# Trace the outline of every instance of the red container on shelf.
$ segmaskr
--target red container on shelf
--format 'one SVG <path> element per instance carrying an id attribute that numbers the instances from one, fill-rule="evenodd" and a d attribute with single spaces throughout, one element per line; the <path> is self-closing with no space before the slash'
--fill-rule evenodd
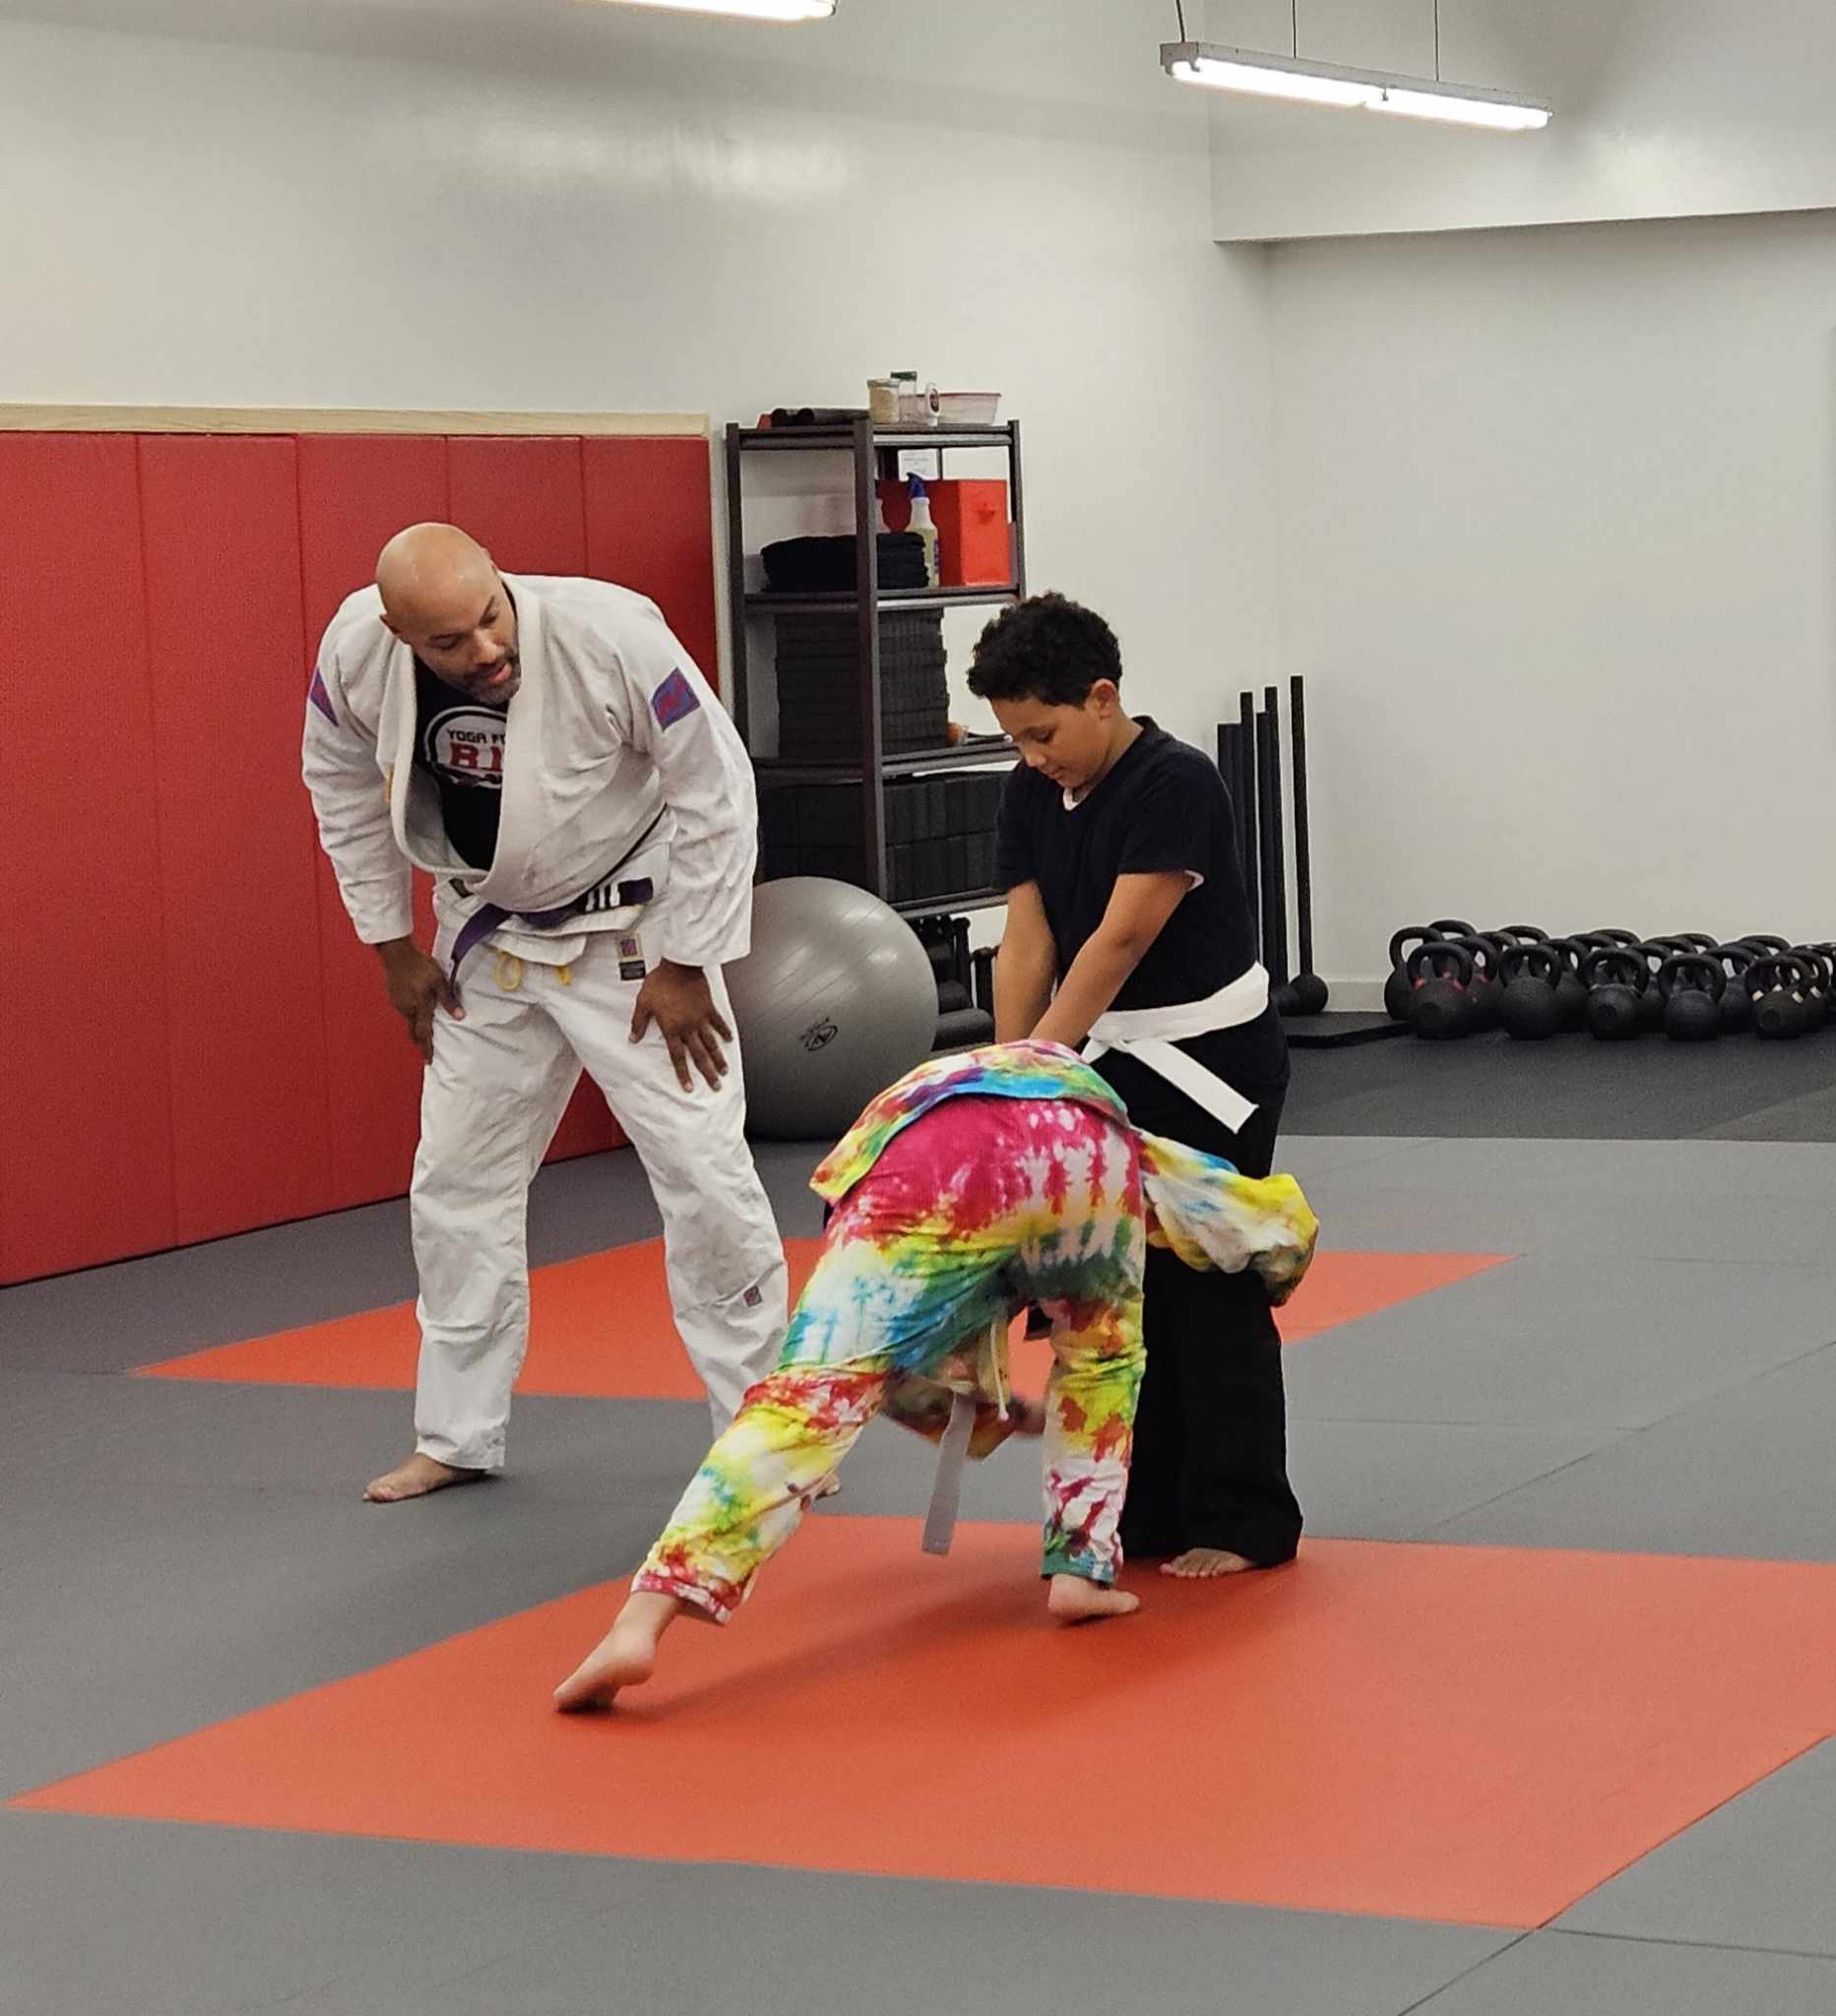
<path id="1" fill-rule="evenodd" d="M 925 480 L 932 522 L 937 530 L 940 583 L 944 587 L 1005 586 L 1013 580 L 1006 481 L 998 479 Z M 910 501 L 904 483 L 884 479 L 877 487 L 887 530 L 898 533 L 910 524 Z"/>
<path id="2" fill-rule="evenodd" d="M 932 519 L 938 534 L 941 584 L 951 587 L 1005 586 L 1013 580 L 1012 556 L 1006 482 L 998 479 L 941 480 L 929 488 Z"/>

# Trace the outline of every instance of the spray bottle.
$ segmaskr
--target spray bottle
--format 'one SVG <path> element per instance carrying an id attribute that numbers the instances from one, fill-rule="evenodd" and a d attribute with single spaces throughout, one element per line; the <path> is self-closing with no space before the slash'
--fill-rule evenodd
<path id="1" fill-rule="evenodd" d="M 926 486 L 923 478 L 914 475 L 909 478 L 910 518 L 909 530 L 919 536 L 923 552 L 927 587 L 936 588 L 940 583 L 938 534 L 931 518 Z"/>

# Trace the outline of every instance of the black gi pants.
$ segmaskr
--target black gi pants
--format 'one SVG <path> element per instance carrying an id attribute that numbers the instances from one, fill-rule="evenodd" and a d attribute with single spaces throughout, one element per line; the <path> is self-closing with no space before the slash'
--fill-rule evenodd
<path id="1" fill-rule="evenodd" d="M 1126 1556 L 1168 1556 L 1195 1546 L 1231 1550 L 1263 1567 L 1284 1562 L 1296 1554 L 1303 1517 L 1288 1480 L 1282 1348 L 1265 1287 L 1253 1270 L 1233 1275 L 1190 1269 L 1169 1249 L 1151 1247 L 1147 1256 L 1144 1318 L 1147 1354 L 1121 1536 Z M 1258 1023 L 1179 1042 L 1180 1047 L 1258 1106 L 1237 1134 L 1137 1059 L 1109 1050 L 1094 1065 L 1124 1100 L 1136 1126 L 1229 1160 L 1246 1176 L 1269 1175 L 1290 1073 L 1279 1019 L 1271 1009 Z"/>

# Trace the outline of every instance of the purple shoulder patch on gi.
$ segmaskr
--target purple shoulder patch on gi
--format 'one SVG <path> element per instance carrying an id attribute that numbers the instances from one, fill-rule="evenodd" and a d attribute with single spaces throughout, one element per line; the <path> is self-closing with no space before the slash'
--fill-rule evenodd
<path id="1" fill-rule="evenodd" d="M 332 703 L 320 669 L 315 666 L 308 692 L 308 701 L 335 726 L 339 725 L 339 720 Z"/>
<path id="2" fill-rule="evenodd" d="M 677 667 L 653 692 L 651 706 L 657 721 L 665 729 L 699 709 L 700 702 L 683 671 Z"/>

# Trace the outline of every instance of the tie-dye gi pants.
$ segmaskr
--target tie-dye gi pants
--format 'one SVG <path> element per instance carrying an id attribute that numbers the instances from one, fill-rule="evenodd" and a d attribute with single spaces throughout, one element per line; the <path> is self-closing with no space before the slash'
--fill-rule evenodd
<path id="1" fill-rule="evenodd" d="M 673 1595 L 723 1622 L 744 1597 L 757 1570 L 793 1533 L 811 1494 L 882 1407 L 926 1434 L 941 1430 L 949 1396 L 934 1388 L 937 1407 L 899 1406 L 899 1398 L 1000 1330 L 1029 1301 L 1051 1316 L 1053 1362 L 1045 1397 L 1044 1572 L 1111 1583 L 1121 1560 L 1117 1536 L 1143 1361 L 1141 1311 L 1146 1232 L 1138 1138 L 1130 1129 L 1074 1101 L 968 1096 L 945 1100 L 906 1126 L 833 1213 L 818 1263 L 791 1318 L 779 1368 L 751 1388 L 737 1417 L 712 1447 L 632 1587 Z M 981 1405 L 969 1452 L 982 1454 L 1009 1431 L 1003 1408 Z"/>

